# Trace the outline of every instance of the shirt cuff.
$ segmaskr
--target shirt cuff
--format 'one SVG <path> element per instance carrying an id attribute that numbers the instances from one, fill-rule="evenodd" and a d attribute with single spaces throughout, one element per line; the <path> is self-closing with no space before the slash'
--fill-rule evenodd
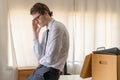
<path id="1" fill-rule="evenodd" d="M 38 44 L 39 42 L 39 40 L 37 39 L 35 40 L 33 40 L 34 45 L 35 44 Z"/>

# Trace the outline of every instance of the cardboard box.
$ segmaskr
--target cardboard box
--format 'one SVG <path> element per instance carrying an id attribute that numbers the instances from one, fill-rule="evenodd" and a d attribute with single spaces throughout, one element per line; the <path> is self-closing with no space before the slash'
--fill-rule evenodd
<path id="1" fill-rule="evenodd" d="M 118 55 L 113 55 L 99 54 L 92 54 L 92 79 L 95 80 L 120 80 L 120 55 L 116 56 Z"/>
<path id="2" fill-rule="evenodd" d="M 91 55 L 87 55 L 84 62 L 80 75 L 80 77 L 84 78 L 91 77 L 92 75 L 92 80 L 120 80 L 120 55 L 116 55 L 102 54 L 89 54 Z"/>
<path id="3" fill-rule="evenodd" d="M 92 67 L 91 65 L 92 65 L 91 61 L 92 61 L 91 57 L 92 59 L 92 54 L 90 54 L 86 56 L 85 59 L 82 69 L 80 75 L 80 77 L 85 78 L 91 77 L 92 76 L 91 72 L 92 74 L 92 69 L 91 71 Z"/>

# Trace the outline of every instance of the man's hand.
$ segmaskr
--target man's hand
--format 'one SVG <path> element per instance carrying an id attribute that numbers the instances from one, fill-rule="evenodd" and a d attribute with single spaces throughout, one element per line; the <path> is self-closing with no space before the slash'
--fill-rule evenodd
<path id="1" fill-rule="evenodd" d="M 35 40 L 39 38 L 39 33 L 41 29 L 40 25 L 39 27 L 38 25 L 38 21 L 32 21 L 33 34 L 34 38 L 33 39 Z"/>

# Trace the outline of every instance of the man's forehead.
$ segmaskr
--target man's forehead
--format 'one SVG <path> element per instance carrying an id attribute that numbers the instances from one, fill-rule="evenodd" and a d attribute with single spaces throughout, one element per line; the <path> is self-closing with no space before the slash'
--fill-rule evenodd
<path id="1" fill-rule="evenodd" d="M 33 18 L 35 18 L 41 14 L 37 12 L 33 14 L 32 13 Z"/>

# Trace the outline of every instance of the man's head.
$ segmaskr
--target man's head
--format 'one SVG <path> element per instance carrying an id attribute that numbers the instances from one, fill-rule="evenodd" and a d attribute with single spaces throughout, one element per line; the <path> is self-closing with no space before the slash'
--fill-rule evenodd
<path id="1" fill-rule="evenodd" d="M 49 16 L 51 17 L 52 16 L 52 12 L 49 10 L 48 6 L 42 3 L 38 3 L 34 4 L 30 11 L 31 16 L 32 15 L 38 12 L 39 14 L 44 15 L 46 10 L 47 13 L 48 11 Z"/>
<path id="2" fill-rule="evenodd" d="M 38 25 L 39 23 L 41 27 L 42 25 L 42 27 L 46 25 L 47 24 L 47 20 L 52 17 L 52 13 L 49 9 L 48 6 L 42 3 L 37 3 L 35 4 L 34 4 L 30 11 L 30 13 L 33 17 L 33 21 L 37 21 L 38 23 Z"/>

